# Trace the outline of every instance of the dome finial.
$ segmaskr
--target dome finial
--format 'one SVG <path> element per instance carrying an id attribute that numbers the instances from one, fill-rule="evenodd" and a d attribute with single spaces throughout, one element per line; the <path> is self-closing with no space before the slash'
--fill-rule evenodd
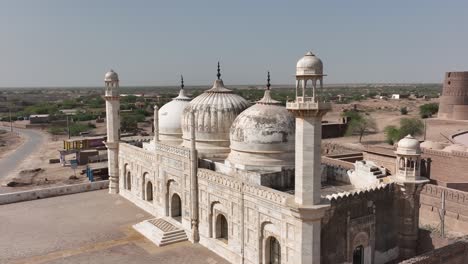
<path id="1" fill-rule="evenodd" d="M 184 84 L 183 75 L 181 75 L 181 86 L 180 84 L 181 89 L 184 89 Z"/>
<path id="2" fill-rule="evenodd" d="M 221 76 L 220 69 L 220 64 L 218 60 L 217 69 L 217 77 L 219 81 Z"/>
<path id="3" fill-rule="evenodd" d="M 267 90 L 270 90 L 271 85 L 270 82 L 270 73 L 268 70 L 267 77 Z"/>

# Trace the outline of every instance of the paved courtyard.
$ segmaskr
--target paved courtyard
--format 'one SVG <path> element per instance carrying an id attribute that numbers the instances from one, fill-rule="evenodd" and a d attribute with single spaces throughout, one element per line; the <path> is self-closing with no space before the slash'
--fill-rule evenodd
<path id="1" fill-rule="evenodd" d="M 56 264 L 63 263 L 110 263 L 114 264 L 125 263 L 194 263 L 222 264 L 227 263 L 220 257 L 198 244 L 183 242 L 159 248 L 151 242 L 132 229 L 131 225 L 152 217 L 120 196 L 107 194 L 107 190 L 89 192 L 5 205 L 0 205 L 0 263 L 52 263 Z"/>

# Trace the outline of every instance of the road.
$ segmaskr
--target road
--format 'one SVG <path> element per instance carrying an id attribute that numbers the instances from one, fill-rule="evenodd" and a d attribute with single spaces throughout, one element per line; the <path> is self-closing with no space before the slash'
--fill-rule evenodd
<path id="1" fill-rule="evenodd" d="M 9 153 L 0 159 L 0 179 L 7 176 L 15 170 L 21 163 L 24 159 L 28 157 L 31 153 L 35 151 L 43 144 L 46 139 L 44 134 L 38 131 L 33 130 L 23 129 L 14 128 L 14 131 L 18 132 L 25 140 L 23 144 L 18 148 L 12 152 Z M 0 129 L 6 129 L 9 131 L 9 127 L 0 126 Z"/>

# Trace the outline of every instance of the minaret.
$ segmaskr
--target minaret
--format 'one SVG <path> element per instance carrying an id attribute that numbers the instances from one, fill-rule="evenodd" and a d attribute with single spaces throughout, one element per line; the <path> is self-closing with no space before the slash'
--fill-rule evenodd
<path id="1" fill-rule="evenodd" d="M 294 201 L 291 205 L 292 209 L 300 223 L 300 230 L 298 230 L 297 248 L 299 249 L 295 263 L 320 263 L 321 227 L 321 219 L 329 205 L 321 201 L 321 176 L 320 172 L 321 164 L 321 150 L 322 118 L 331 108 L 331 104 L 327 102 L 320 102 L 316 90 L 318 82 L 322 89 L 323 71 L 323 65 L 320 59 L 309 51 L 305 56 L 298 61 L 296 72 L 296 99 L 292 102 L 287 102 L 286 107 L 296 118 L 295 161 L 295 197 Z M 312 91 L 307 94 L 307 84 L 310 80 L 310 86 Z"/>
<path id="2" fill-rule="evenodd" d="M 397 187 L 396 196 L 398 224 L 398 233 L 399 259 L 402 260 L 410 258 L 416 255 L 419 229 L 419 201 L 420 193 L 424 184 L 429 183 L 428 179 L 420 176 L 421 158 L 421 150 L 419 141 L 410 135 L 408 135 L 399 141 L 396 152 L 396 175 L 393 177 Z"/>
<path id="3" fill-rule="evenodd" d="M 119 111 L 120 107 L 119 88 L 119 81 L 118 74 L 112 70 L 111 70 L 105 74 L 104 83 L 105 81 L 105 90 L 106 110 L 107 132 L 107 139 L 106 144 L 108 151 L 108 163 L 109 185 L 109 193 L 114 194 L 120 193 L 119 192 L 118 151 L 119 142 L 120 122 Z"/>

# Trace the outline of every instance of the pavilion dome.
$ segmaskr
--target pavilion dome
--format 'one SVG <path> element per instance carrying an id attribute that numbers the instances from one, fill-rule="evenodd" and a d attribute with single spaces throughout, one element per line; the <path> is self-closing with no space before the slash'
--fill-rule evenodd
<path id="1" fill-rule="evenodd" d="M 322 61 L 311 52 L 309 50 L 302 58 L 298 60 L 296 67 L 296 74 L 297 76 L 306 75 L 323 75 L 323 65 Z"/>
<path id="2" fill-rule="evenodd" d="M 184 89 L 180 89 L 178 96 L 174 98 L 169 102 L 165 104 L 160 108 L 158 112 L 159 124 L 159 140 L 169 142 L 180 143 L 182 140 L 182 132 L 181 121 L 183 113 L 184 108 L 190 103 L 191 98 L 186 96 Z"/>
<path id="3" fill-rule="evenodd" d="M 115 81 L 119 81 L 119 78 L 117 73 L 111 69 L 110 71 L 109 71 L 105 74 L 104 81 L 108 82 Z"/>
<path id="4" fill-rule="evenodd" d="M 420 142 L 412 136 L 408 135 L 402 139 L 398 142 L 396 154 L 408 155 L 421 155 Z"/>
<path id="5" fill-rule="evenodd" d="M 270 90 L 266 90 L 263 98 L 236 117 L 230 129 L 230 144 L 231 151 L 226 161 L 238 167 L 245 168 L 275 166 L 294 166 L 295 137 L 295 117 L 283 106 L 277 101 L 271 98 Z"/>
<path id="6" fill-rule="evenodd" d="M 190 147 L 190 124 L 191 112 L 195 113 L 194 114 L 196 145 L 198 151 L 201 157 L 218 158 L 225 158 L 229 152 L 229 130 L 234 119 L 249 106 L 249 103 L 243 98 L 225 87 L 222 79 L 216 79 L 212 88 L 206 91 L 192 100 L 185 108 L 183 112 L 182 124 L 183 140 L 183 146 Z"/>

